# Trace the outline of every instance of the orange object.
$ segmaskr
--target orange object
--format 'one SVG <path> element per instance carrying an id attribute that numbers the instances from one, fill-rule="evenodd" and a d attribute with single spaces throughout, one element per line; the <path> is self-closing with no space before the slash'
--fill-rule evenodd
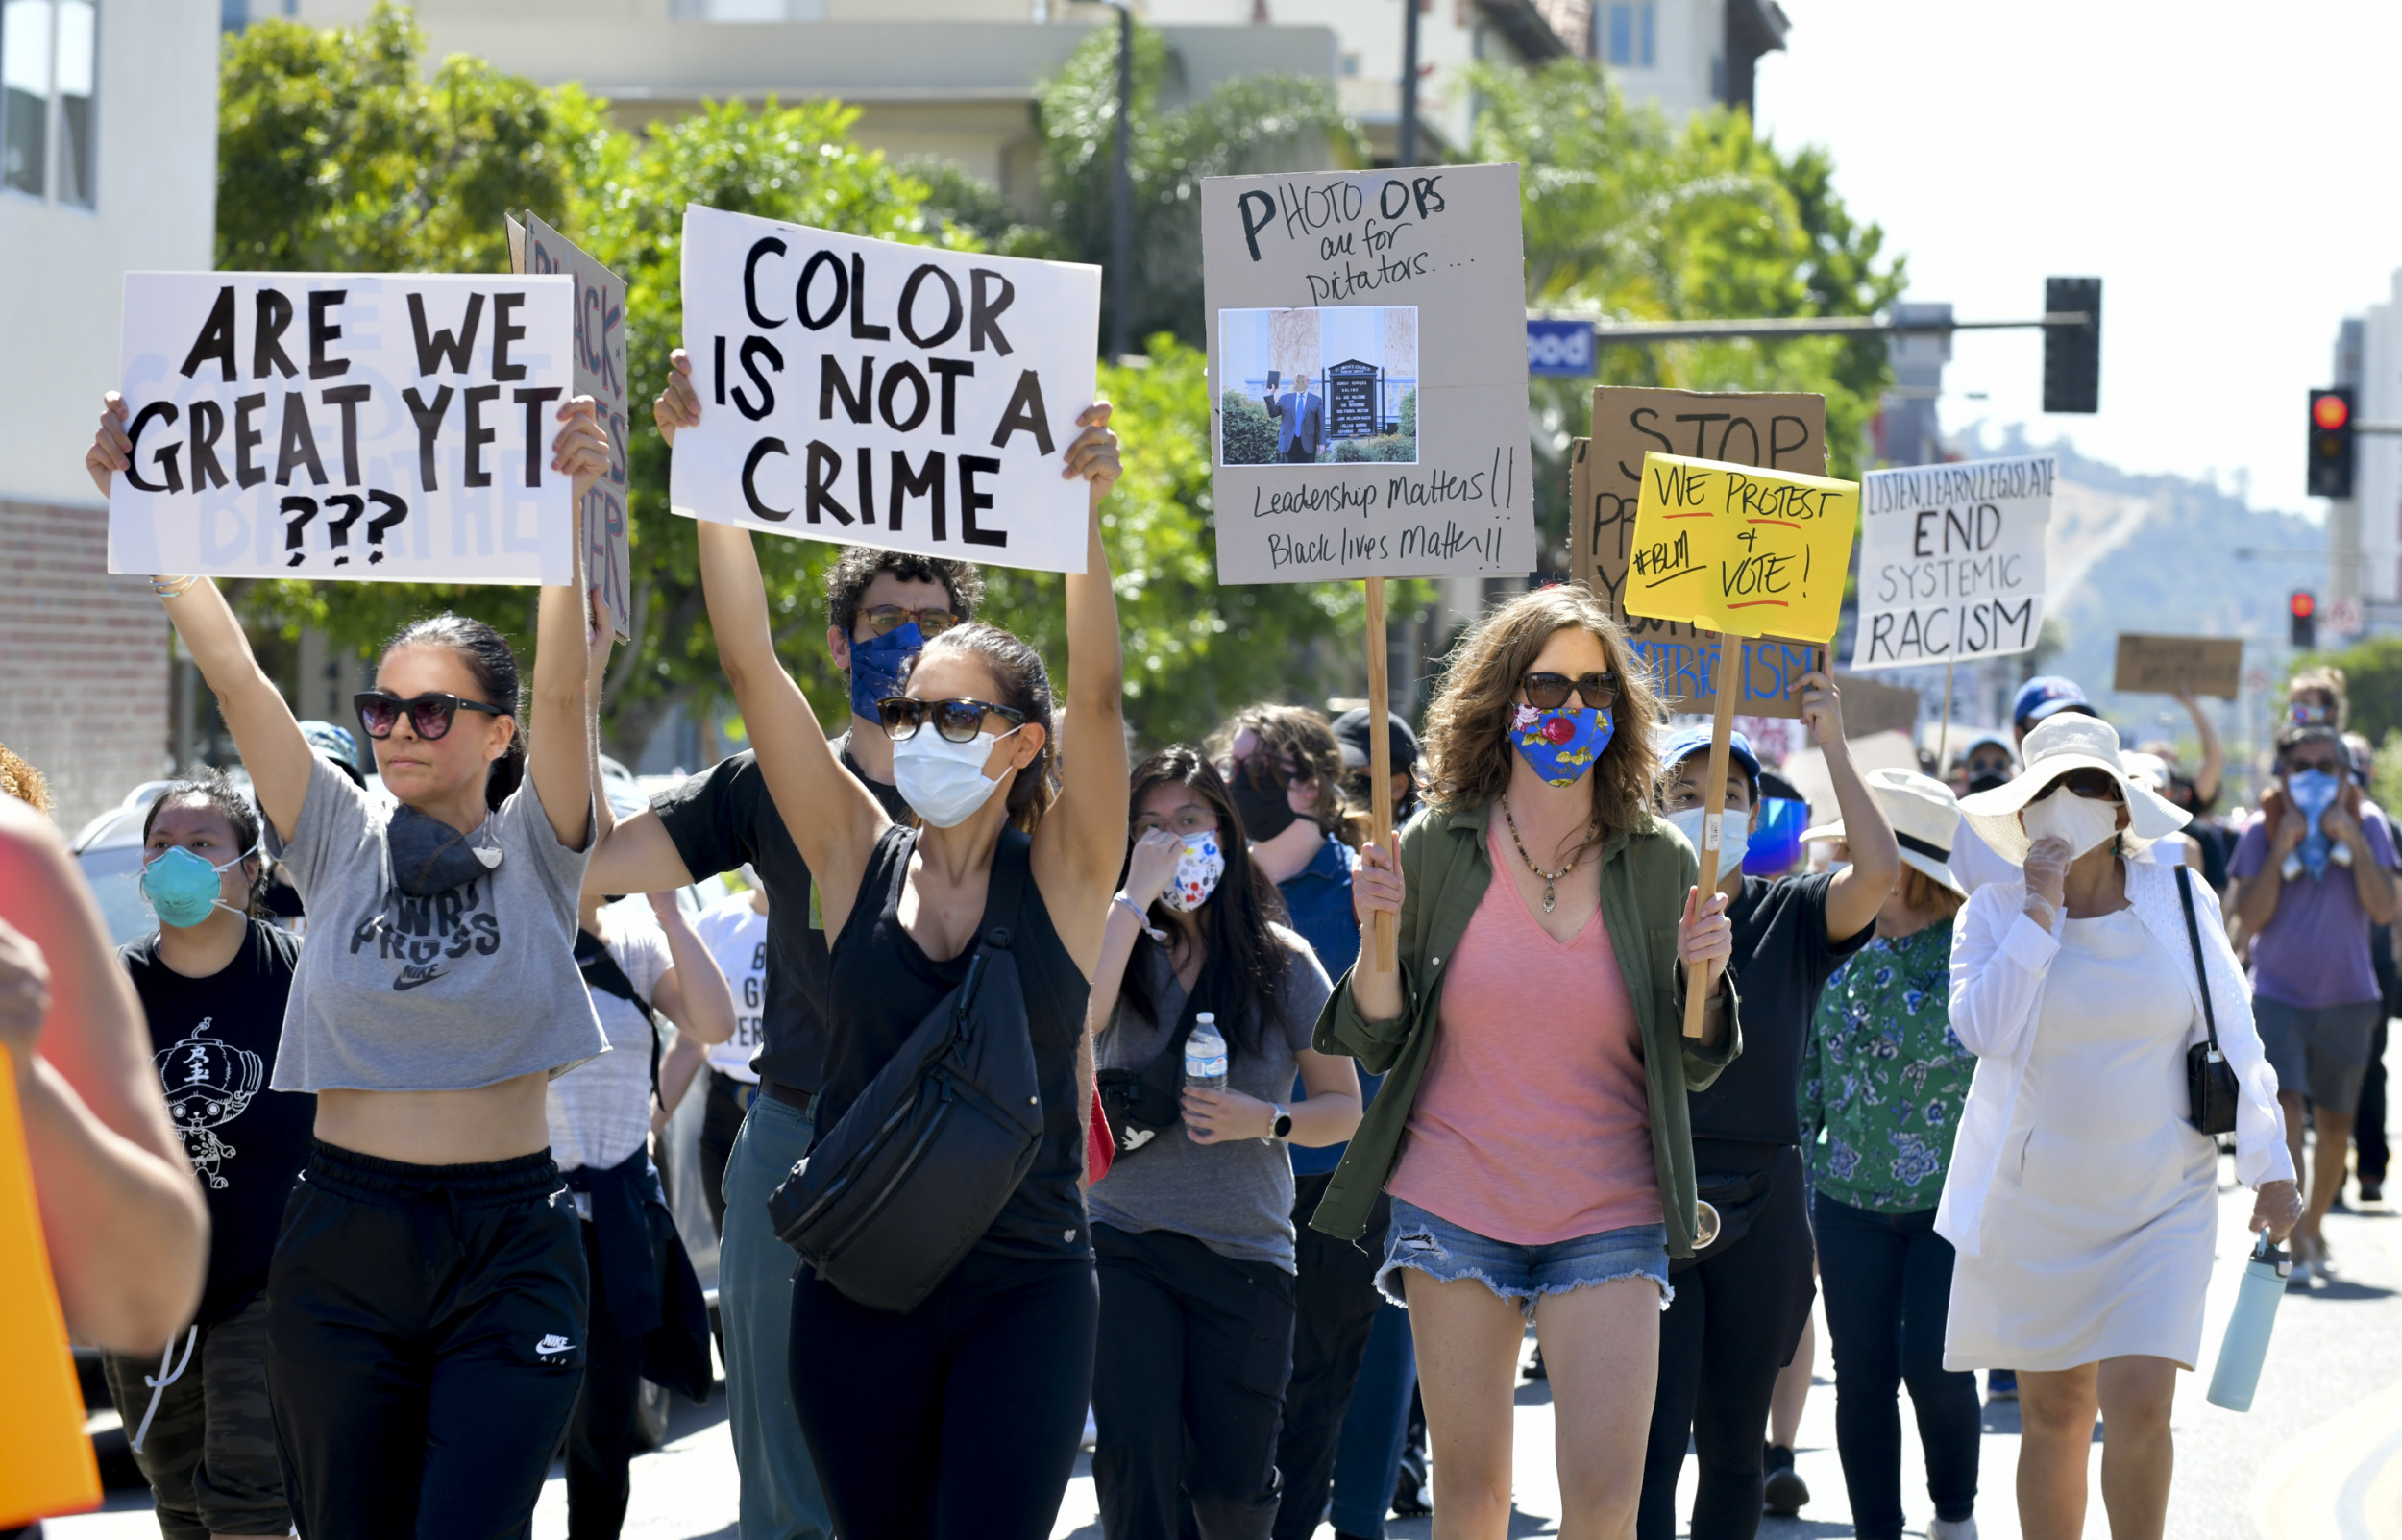
<path id="1" fill-rule="evenodd" d="M 40 1224 L 12 1066 L 6 1050 L 0 1048 L 0 1386 L 8 1387 L 0 1396 L 0 1529 L 40 1518 L 97 1508 L 103 1496 L 93 1450 L 85 1430 L 84 1408 Z"/>

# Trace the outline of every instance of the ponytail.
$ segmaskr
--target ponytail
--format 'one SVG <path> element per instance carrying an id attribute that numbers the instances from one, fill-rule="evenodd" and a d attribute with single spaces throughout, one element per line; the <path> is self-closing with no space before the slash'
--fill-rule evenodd
<path id="1" fill-rule="evenodd" d="M 501 633 L 480 620 L 447 613 L 408 623 L 385 647 L 385 654 L 404 647 L 439 647 L 453 651 L 475 678 L 485 702 L 507 712 L 511 718 L 511 739 L 505 752 L 488 768 L 486 787 L 487 807 L 496 811 L 525 780 L 527 757 L 519 671 L 514 652 Z"/>

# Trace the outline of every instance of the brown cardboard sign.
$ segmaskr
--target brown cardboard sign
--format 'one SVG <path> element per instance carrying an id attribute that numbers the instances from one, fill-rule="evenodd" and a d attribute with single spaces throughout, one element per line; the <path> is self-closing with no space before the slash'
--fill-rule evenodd
<path id="1" fill-rule="evenodd" d="M 2238 697 L 2242 672 L 2243 641 L 2239 638 L 2170 636 L 2122 633 L 2119 636 L 2113 689 L 2119 692 L 2174 694 L 2181 690 L 2230 700 Z"/>
<path id="2" fill-rule="evenodd" d="M 1921 692 L 1856 673 L 1842 672 L 1835 675 L 1847 739 L 1861 738 L 1881 732 L 1914 733 L 1922 703 Z"/>

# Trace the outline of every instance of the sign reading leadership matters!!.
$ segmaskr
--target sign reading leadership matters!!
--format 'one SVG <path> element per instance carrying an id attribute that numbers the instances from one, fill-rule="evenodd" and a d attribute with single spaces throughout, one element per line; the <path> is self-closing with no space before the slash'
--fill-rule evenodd
<path id="1" fill-rule="evenodd" d="M 586 494 L 583 509 L 584 568 L 596 613 L 607 617 L 621 642 L 631 637 L 630 529 L 626 511 L 628 420 L 625 315 L 626 292 L 624 281 L 529 211 L 523 226 L 508 220 L 513 271 L 566 275 L 574 283 L 574 392 L 594 398 L 599 423 L 611 441 L 610 469 Z"/>
<path id="2" fill-rule="evenodd" d="M 1647 454 L 1624 600 L 1629 612 L 1744 636 L 1777 633 L 1824 643 L 1837 628 L 1852 538 L 1858 523 L 1859 486 L 1854 482 L 1651 452 Z"/>
<path id="3" fill-rule="evenodd" d="M 2056 463 L 2052 455 L 2035 455 L 1875 471 L 1863 477 L 1862 537 L 1854 670 L 1964 661 L 2032 650 L 2042 624 L 2045 589 L 2045 550 Z"/>
<path id="4" fill-rule="evenodd" d="M 134 452 L 110 492 L 109 571 L 349 580 L 567 585 L 576 581 L 570 477 L 549 467 L 558 409 L 573 388 L 571 281 L 561 277 L 303 274 L 133 274 L 125 279 L 120 377 Z"/>
<path id="5" fill-rule="evenodd" d="M 1063 454 L 1081 430 L 1075 421 L 1095 397 L 1100 269 L 872 240 L 694 206 L 686 208 L 682 267 L 684 340 L 702 404 L 701 424 L 676 433 L 670 494 L 674 513 L 796 536 L 1023 568 L 1082 574 L 1087 556 L 1088 485 L 1063 477 Z"/>
<path id="6" fill-rule="evenodd" d="M 1534 496 L 1530 480 L 1518 167 L 1486 165 L 1204 179 L 1201 208 L 1209 376 L 1213 397 L 1214 510 L 1220 581 L 1240 583 L 1460 574 L 1524 574 L 1535 565 Z"/>

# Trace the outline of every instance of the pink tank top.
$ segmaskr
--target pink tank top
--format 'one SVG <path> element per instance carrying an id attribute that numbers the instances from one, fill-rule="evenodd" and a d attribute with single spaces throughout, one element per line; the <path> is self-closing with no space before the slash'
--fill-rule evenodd
<path id="1" fill-rule="evenodd" d="M 1518 860 L 1496 822 L 1488 832 L 1495 875 L 1463 935 L 1441 987 L 1438 1035 L 1409 1119 L 1403 1154 L 1386 1186 L 1393 1195 L 1480 1234 L 1515 1245 L 1543 1245 L 1630 1226 L 1661 1223 L 1637 1020 L 1599 911 L 1572 942 L 1557 942 L 1537 924 L 1503 864 Z"/>

